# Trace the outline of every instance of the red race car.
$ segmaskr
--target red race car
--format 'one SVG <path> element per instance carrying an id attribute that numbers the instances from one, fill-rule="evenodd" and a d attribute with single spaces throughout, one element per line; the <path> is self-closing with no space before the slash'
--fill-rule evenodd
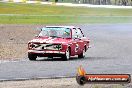
<path id="1" fill-rule="evenodd" d="M 63 61 L 64 60 L 69 60 L 71 56 L 72 56 L 78 55 L 78 58 L 84 58 L 85 56 L 85 52 L 88 50 L 90 41 L 88 38 L 84 37 L 84 35 L 80 28 L 72 26 L 46 26 L 41 29 L 41 31 L 38 36 L 37 36 L 32 40 L 28 42 L 28 56 L 29 60 L 36 60 L 37 57 L 51 57 L 49 58 L 57 57 L 61 57 Z"/>

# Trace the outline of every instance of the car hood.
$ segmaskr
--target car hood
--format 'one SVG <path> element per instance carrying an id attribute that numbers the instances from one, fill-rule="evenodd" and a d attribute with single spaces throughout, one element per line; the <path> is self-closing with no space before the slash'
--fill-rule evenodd
<path id="1" fill-rule="evenodd" d="M 71 39 L 65 38 L 57 38 L 47 37 L 44 37 L 40 38 L 35 38 L 28 42 L 32 42 L 33 44 L 33 42 L 38 43 L 61 43 L 64 44 L 62 43 L 67 43 L 71 41 Z"/>

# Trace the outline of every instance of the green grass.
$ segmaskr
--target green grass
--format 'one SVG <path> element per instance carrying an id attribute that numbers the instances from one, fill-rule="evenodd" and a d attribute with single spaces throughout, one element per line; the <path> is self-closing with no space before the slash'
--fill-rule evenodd
<path id="1" fill-rule="evenodd" d="M 42 24 L 67 23 L 131 23 L 132 21 L 132 9 L 114 9 L 98 8 L 94 8 L 76 7 L 69 7 L 61 6 L 49 5 L 31 4 L 23 4 L 5 3 L 0 3 L 0 24 Z M 16 15 L 9 15 L 11 14 L 18 14 Z"/>

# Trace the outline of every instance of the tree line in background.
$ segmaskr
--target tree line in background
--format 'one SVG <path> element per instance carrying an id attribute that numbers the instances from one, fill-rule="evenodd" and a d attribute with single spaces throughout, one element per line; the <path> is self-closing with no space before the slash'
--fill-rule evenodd
<path id="1" fill-rule="evenodd" d="M 117 5 L 122 5 L 127 6 L 128 5 L 132 5 L 132 0 L 75 0 L 75 2 L 78 1 L 83 1 L 81 2 L 90 4 L 103 5 L 114 5 L 112 4 Z"/>
<path id="2" fill-rule="evenodd" d="M 121 5 L 128 6 L 132 6 L 132 0 L 41 0 L 44 1 L 49 1 L 62 2 L 66 2 L 79 3 L 89 4 L 100 5 Z"/>
<path id="3" fill-rule="evenodd" d="M 111 4 L 118 5 L 126 5 L 124 6 L 128 5 L 131 5 L 132 4 L 132 0 L 83 0 L 83 3 L 95 4 L 100 5 L 113 5 Z"/>

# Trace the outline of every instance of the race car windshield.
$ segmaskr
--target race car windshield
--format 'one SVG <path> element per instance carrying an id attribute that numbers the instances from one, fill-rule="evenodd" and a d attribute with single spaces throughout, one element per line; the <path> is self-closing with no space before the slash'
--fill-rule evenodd
<path id="1" fill-rule="evenodd" d="M 45 27 L 47 28 L 42 28 L 42 30 L 39 35 L 41 37 L 57 37 L 68 38 L 72 37 L 70 36 L 71 34 L 69 33 L 71 33 L 69 28 L 55 27 Z"/>

